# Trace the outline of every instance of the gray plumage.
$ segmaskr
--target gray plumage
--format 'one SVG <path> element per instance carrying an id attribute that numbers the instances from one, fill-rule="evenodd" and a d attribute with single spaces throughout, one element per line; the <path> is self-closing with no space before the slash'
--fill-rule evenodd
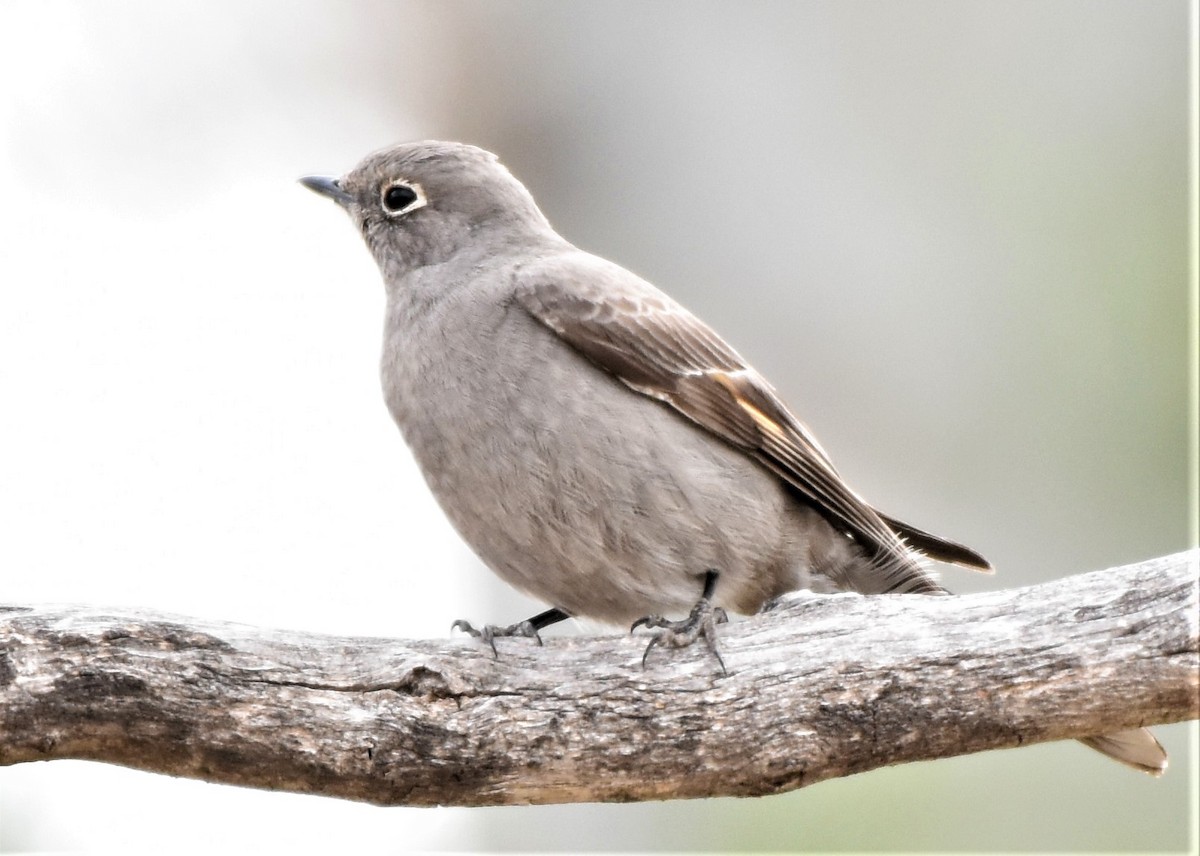
<path id="1" fill-rule="evenodd" d="M 615 264 L 579 250 L 555 233 L 525 188 L 488 152 L 462 144 L 426 142 L 401 145 L 372 154 L 344 178 L 306 177 L 305 185 L 340 202 L 358 226 L 384 277 L 387 305 L 381 373 L 388 406 L 442 509 L 482 560 L 508 582 L 572 615 L 626 623 L 652 612 L 685 612 L 695 605 L 708 569 L 718 570 L 712 605 L 751 614 L 773 597 L 792 590 L 945 593 L 927 570 L 926 556 L 985 570 L 988 562 L 972 550 L 881 514 L 850 490 L 807 429 L 791 414 L 768 383 L 713 331 L 661 291 Z M 1154 767 L 1152 753 L 1123 760 Z"/>

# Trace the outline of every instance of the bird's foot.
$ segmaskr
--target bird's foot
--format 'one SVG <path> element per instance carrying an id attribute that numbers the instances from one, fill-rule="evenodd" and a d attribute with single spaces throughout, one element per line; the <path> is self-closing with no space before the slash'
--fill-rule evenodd
<path id="1" fill-rule="evenodd" d="M 523 637 L 535 639 L 540 647 L 543 643 L 538 631 L 529 620 L 506 626 L 487 624 L 477 629 L 468 621 L 459 619 L 453 622 L 451 629 L 463 631 L 473 637 L 481 640 L 492 648 L 494 657 L 498 658 L 498 652 L 494 640 L 499 637 Z"/>
<path id="2" fill-rule="evenodd" d="M 723 674 L 729 674 L 717 645 L 716 625 L 727 622 L 728 617 L 724 609 L 712 605 L 711 598 L 718 574 L 714 569 L 706 572 L 704 591 L 687 618 L 679 621 L 670 620 L 660 615 L 650 615 L 639 619 L 632 624 L 630 632 L 634 632 L 639 626 L 657 630 L 643 653 L 642 664 L 644 669 L 650 651 L 656 647 L 683 648 L 702 639 L 719 664 Z"/>
<path id="3" fill-rule="evenodd" d="M 554 607 L 529 619 L 507 626 L 488 624 L 477 630 L 469 621 L 460 619 L 453 622 L 451 630 L 460 630 L 475 638 L 480 639 L 491 647 L 494 657 L 498 659 L 498 653 L 495 643 L 496 638 L 522 637 L 535 639 L 539 646 L 543 645 L 539 631 L 550 625 L 569 618 L 569 614 Z"/>

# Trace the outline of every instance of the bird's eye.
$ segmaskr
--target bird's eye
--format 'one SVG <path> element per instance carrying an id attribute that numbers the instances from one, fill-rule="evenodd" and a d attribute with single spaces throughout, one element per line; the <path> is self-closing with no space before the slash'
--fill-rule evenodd
<path id="1" fill-rule="evenodd" d="M 407 212 L 413 208 L 419 207 L 418 202 L 423 203 L 423 197 L 418 188 L 405 183 L 398 182 L 392 184 L 385 188 L 382 194 L 382 204 L 387 213 L 395 215 Z"/>

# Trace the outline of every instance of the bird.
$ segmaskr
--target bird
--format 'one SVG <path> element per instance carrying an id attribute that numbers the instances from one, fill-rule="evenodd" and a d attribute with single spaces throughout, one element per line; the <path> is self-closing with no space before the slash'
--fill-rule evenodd
<path id="1" fill-rule="evenodd" d="M 653 648 L 686 646 L 702 639 L 724 668 L 714 628 L 730 613 L 753 614 L 787 592 L 948 595 L 931 570 L 932 560 L 990 573 L 990 563 L 975 550 L 882 513 L 851 489 L 809 429 L 792 413 L 773 386 L 711 328 L 663 291 L 611 261 L 581 250 L 556 233 L 525 186 L 490 152 L 461 142 L 419 141 L 378 149 L 343 176 L 308 175 L 300 183 L 345 208 L 380 269 L 387 296 L 380 373 L 386 403 L 435 498 L 455 528 L 485 564 L 508 583 L 548 603 L 550 609 L 510 626 L 453 624 L 494 647 L 497 636 L 530 636 L 571 616 L 652 629 L 642 665 Z M 1165 767 L 1166 754 L 1148 729 L 1133 729 L 1084 741 L 1094 749 L 1156 775 Z"/>

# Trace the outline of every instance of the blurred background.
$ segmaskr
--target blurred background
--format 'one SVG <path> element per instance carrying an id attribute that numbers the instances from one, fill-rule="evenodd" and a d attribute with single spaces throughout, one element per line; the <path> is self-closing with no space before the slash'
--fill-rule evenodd
<path id="1" fill-rule="evenodd" d="M 382 404 L 377 372 L 383 291 L 370 258 L 342 212 L 295 184 L 302 173 L 348 171 L 365 152 L 402 139 L 457 138 L 497 151 L 568 239 L 641 273 L 710 321 L 779 388 L 862 495 L 890 513 L 979 548 L 998 568 L 992 579 L 948 569 L 945 581 L 960 592 L 1020 586 L 1178 551 L 1195 542 L 1189 523 L 1188 257 L 1188 4 L 1184 2 L 436 2 L 4 2 L 0 2 L 0 235 L 0 599 L 137 606 L 263 625 L 356 635 L 447 637 L 452 619 L 511 622 L 542 608 L 495 581 L 458 539 L 433 503 Z M 76 761 L 0 768 L 0 850 L 331 849 L 382 853 L 412 850 L 1185 850 L 1195 817 L 1195 726 L 1159 728 L 1173 764 L 1163 781 L 1135 775 L 1070 742 L 882 770 L 769 799 L 491 809 L 392 809 L 198 783 Z"/>

